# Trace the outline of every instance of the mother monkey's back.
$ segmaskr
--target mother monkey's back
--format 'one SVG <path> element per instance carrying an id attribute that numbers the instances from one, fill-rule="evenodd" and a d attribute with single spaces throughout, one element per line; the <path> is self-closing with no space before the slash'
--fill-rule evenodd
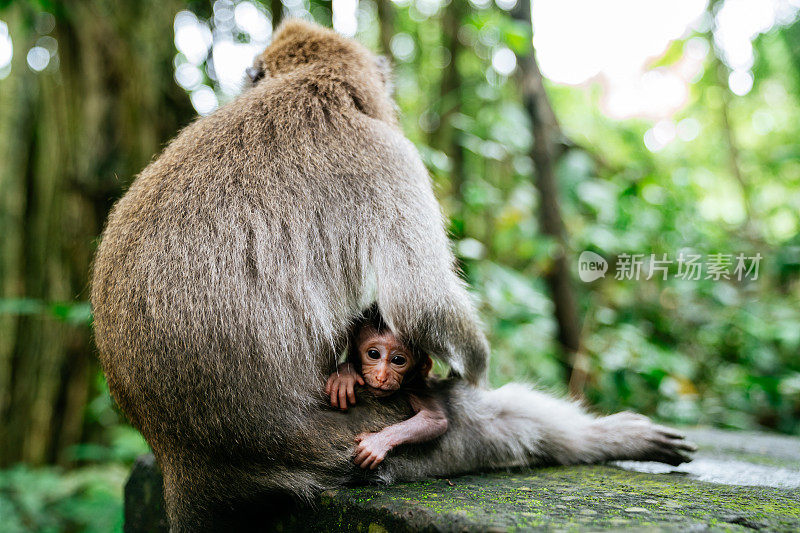
<path id="1" fill-rule="evenodd" d="M 453 270 L 452 258 L 428 177 L 415 150 L 398 129 L 381 62 L 360 45 L 314 25 L 293 20 L 283 25 L 268 49 L 256 61 L 255 83 L 233 102 L 188 126 L 136 180 L 111 212 L 94 264 L 92 295 L 96 339 L 112 395 L 147 440 L 164 468 L 182 454 L 197 463 L 231 462 L 257 454 L 279 462 L 291 428 L 303 427 L 306 413 L 319 398 L 323 379 L 344 342 L 349 321 L 368 305 L 376 302 L 388 323 L 401 335 L 418 342 L 475 382 L 483 376 L 487 347 L 463 288 Z"/>

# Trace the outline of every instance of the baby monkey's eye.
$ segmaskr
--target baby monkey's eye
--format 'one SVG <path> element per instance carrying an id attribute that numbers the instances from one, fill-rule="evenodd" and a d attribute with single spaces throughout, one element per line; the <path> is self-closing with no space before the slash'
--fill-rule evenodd
<path id="1" fill-rule="evenodd" d="M 401 366 L 405 364 L 406 362 L 406 358 L 402 356 L 394 356 L 391 360 L 392 363 L 396 365 Z"/>
<path id="2" fill-rule="evenodd" d="M 374 349 L 371 349 L 367 351 L 367 356 L 371 359 L 372 359 L 376 360 L 380 358 L 380 355 L 378 351 Z"/>

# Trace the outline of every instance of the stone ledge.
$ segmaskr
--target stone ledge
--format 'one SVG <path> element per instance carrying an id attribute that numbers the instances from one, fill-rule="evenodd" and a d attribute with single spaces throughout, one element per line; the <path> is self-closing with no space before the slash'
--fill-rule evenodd
<path id="1" fill-rule="evenodd" d="M 291 531 L 411 531 L 602 530 L 743 530 L 800 531 L 800 438 L 704 429 L 687 430 L 700 449 L 694 462 L 677 468 L 645 463 L 543 468 L 473 475 L 388 486 L 343 488 L 323 493 L 314 510 L 297 510 L 264 528 Z M 126 532 L 166 531 L 161 500 L 156 497 L 160 488 L 160 476 L 151 458 L 138 460 L 126 488 Z"/>

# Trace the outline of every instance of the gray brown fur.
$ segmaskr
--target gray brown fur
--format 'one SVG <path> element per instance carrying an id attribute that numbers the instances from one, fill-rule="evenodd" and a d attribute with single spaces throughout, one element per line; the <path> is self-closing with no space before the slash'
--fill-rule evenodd
<path id="1" fill-rule="evenodd" d="M 648 422 L 638 422 L 647 437 L 631 432 L 613 437 L 574 405 L 532 392 L 516 400 L 503 392 L 481 389 L 489 350 L 467 293 L 457 274 L 429 177 L 414 147 L 399 130 L 382 63 L 359 44 L 306 22 L 290 21 L 282 25 L 273 42 L 255 62 L 262 77 L 233 102 L 186 127 L 138 177 L 110 215 L 94 265 L 92 295 L 96 339 L 112 395 L 151 446 L 164 472 L 167 509 L 174 531 L 211 529 L 213 517 L 233 501 L 279 490 L 308 498 L 324 487 L 366 478 L 352 463 L 353 437 L 411 416 L 401 394 L 382 402 L 362 394 L 360 404 L 344 415 L 329 408 L 321 391 L 347 341 L 348 329 L 364 310 L 375 304 L 389 327 L 402 339 L 447 362 L 463 379 L 445 382 L 439 391 L 451 414 L 451 428 L 439 441 L 398 451 L 367 480 L 393 480 L 523 464 L 584 462 L 620 458 L 654 458 L 676 462 L 683 459 L 674 442 Z M 578 418 L 572 421 L 552 417 L 536 404 L 543 398 Z"/>

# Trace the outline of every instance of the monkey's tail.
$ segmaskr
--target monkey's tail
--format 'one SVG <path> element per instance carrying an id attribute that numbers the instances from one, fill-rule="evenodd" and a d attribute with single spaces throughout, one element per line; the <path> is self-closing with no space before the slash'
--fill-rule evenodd
<path id="1" fill-rule="evenodd" d="M 497 389 L 489 390 L 473 387 L 458 379 L 440 384 L 450 390 L 441 397 L 448 398 L 448 431 L 436 441 L 404 450 L 387 459 L 378 476 L 381 481 L 410 480 L 431 476 L 445 476 L 490 469 L 501 469 L 533 465 L 593 463 L 614 460 L 634 460 L 657 461 L 675 465 L 692 460 L 686 453 L 695 450 L 694 445 L 685 441 L 682 435 L 674 430 L 653 423 L 645 416 L 627 412 L 605 417 L 596 417 L 586 412 L 579 404 L 541 392 L 526 384 L 511 383 Z"/>

